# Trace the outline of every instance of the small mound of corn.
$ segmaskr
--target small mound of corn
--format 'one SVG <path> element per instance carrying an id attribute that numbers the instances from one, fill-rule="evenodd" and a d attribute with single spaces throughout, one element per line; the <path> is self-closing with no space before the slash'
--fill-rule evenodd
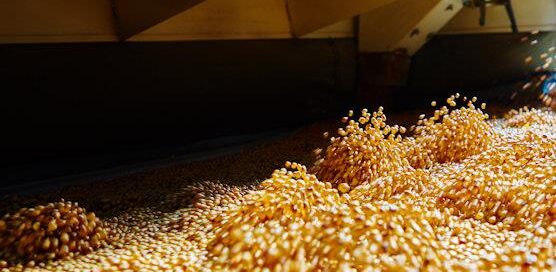
<path id="1" fill-rule="evenodd" d="M 45 206 L 39 206 L 32 208 L 24 208 L 12 214 L 6 214 L 0 221 L 0 256 L 5 266 L 9 262 L 28 262 L 32 267 L 34 263 L 74 256 L 80 254 L 86 254 L 106 244 L 107 233 L 99 219 L 92 212 L 88 213 L 76 203 L 60 201 L 62 202 L 50 203 Z"/>

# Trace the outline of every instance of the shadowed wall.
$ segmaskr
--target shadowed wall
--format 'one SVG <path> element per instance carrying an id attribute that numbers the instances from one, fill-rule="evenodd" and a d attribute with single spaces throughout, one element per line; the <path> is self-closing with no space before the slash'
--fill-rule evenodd
<path id="1" fill-rule="evenodd" d="M 228 136 L 258 133 L 283 128 L 292 128 L 333 113 L 344 106 L 354 89 L 356 49 L 353 39 L 335 40 L 282 40 L 149 43 L 122 43 L 23 45 L 0 45 L 0 80 L 2 84 L 2 139 L 0 146 L 3 156 L 1 164 L 2 183 L 11 183 L 61 175 L 169 155 L 155 150 L 185 146 L 198 141 Z M 78 158 L 108 156 L 99 165 L 71 166 Z M 63 162 L 48 167 L 44 166 L 60 160 Z"/>

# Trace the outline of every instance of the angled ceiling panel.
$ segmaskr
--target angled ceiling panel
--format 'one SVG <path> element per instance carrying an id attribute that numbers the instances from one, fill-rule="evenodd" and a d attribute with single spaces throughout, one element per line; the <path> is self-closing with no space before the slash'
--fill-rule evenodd
<path id="1" fill-rule="evenodd" d="M 393 3 L 374 10 L 360 16 L 359 27 L 359 50 L 363 52 L 385 52 L 402 48 L 407 50 L 411 54 L 415 53 L 421 46 L 425 44 L 430 35 L 438 31 L 463 8 L 461 0 L 398 0 Z"/>
<path id="2" fill-rule="evenodd" d="M 205 0 L 113 0 L 114 8 L 115 22 L 118 29 L 118 35 L 121 40 L 125 40 L 157 24 L 194 6 L 204 1 Z"/>
<path id="3" fill-rule="evenodd" d="M 362 14 L 395 1 L 396 0 L 328 0 L 324 1 L 320 0 L 285 0 L 287 7 L 290 22 L 290 26 L 293 36 L 299 37 L 340 21 Z"/>

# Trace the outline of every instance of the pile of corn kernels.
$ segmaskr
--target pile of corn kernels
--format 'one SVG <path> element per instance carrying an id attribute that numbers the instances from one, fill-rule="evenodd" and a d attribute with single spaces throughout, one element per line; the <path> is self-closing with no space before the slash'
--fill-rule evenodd
<path id="1" fill-rule="evenodd" d="M 5 266 L 9 263 L 14 263 L 20 261 L 27 261 L 30 267 L 36 263 L 68 257 L 73 257 L 79 254 L 86 254 L 106 244 L 108 234 L 100 221 L 93 212 L 88 213 L 76 203 L 62 201 L 55 203 L 50 203 L 45 206 L 39 206 L 32 208 L 23 208 L 13 214 L 6 214 L 0 221 L 0 258 L 4 259 L 0 264 Z"/>
<path id="2" fill-rule="evenodd" d="M 20 271 L 25 269 L 74 271 L 81 270 L 209 271 L 213 270 L 270 271 L 441 271 L 445 270 L 538 271 L 554 271 L 556 263 L 556 113 L 546 110 L 528 110 L 512 111 L 505 119 L 489 120 L 483 104 L 476 108 L 476 98 L 468 99 L 457 94 L 447 99 L 446 106 L 438 107 L 431 116 L 421 116 L 415 127 L 409 128 L 388 124 L 382 108 L 372 114 L 364 109 L 358 117 L 351 111 L 342 120 L 345 124 L 331 140 L 326 150 L 317 150 L 317 162 L 310 168 L 294 162 L 286 162 L 285 167 L 274 171 L 268 179 L 256 185 L 228 185 L 216 182 L 197 183 L 167 196 L 158 206 L 134 209 L 103 219 L 102 226 L 107 230 L 107 243 L 87 254 L 62 255 L 39 261 L 25 254 L 0 261 L 0 267 L 10 271 Z M 16 224 L 4 225 L 0 222 L 0 244 L 7 239 L 13 240 Z M 24 223 L 34 227 L 34 217 L 25 217 Z M 38 226 L 39 231 L 46 228 L 47 234 L 50 225 Z"/>

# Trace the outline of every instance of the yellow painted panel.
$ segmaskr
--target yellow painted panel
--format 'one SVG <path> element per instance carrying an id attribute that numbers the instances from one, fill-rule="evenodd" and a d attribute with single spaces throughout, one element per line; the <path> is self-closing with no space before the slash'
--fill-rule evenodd
<path id="1" fill-rule="evenodd" d="M 313 0 L 286 0 L 288 8 L 291 27 L 295 36 L 302 36 L 337 22 L 345 20 L 393 2 L 394 0 Z"/>
<path id="2" fill-rule="evenodd" d="M 479 10 L 475 9 L 465 8 L 445 26 L 441 33 L 447 34 L 468 33 L 511 32 L 509 19 L 503 6 L 493 6 L 487 8 L 486 24 L 483 28 L 479 24 Z M 543 30 L 548 31 L 556 31 L 556 1 L 552 0 L 514 0 L 512 1 L 517 22 L 521 31 Z"/>
<path id="3" fill-rule="evenodd" d="M 255 39 L 278 38 L 291 38 L 291 34 L 284 0 L 208 0 L 153 27 L 130 39 L 132 41 L 159 40 L 201 40 L 224 39 Z M 309 38 L 332 37 L 353 37 L 353 18 L 337 23 L 305 36 Z"/>
<path id="4" fill-rule="evenodd" d="M 301 38 L 332 38 L 351 37 L 355 37 L 355 28 L 356 22 L 355 18 L 350 18 L 350 19 L 338 22 L 332 25 L 327 26 L 311 33 L 301 36 Z"/>
<path id="5" fill-rule="evenodd" d="M 81 41 L 111 41 L 115 40 L 111 8 L 111 4 L 109 0 L 27 0 L 2 0 L 0 3 L 0 43 L 15 42 L 58 42 Z"/>
<path id="6" fill-rule="evenodd" d="M 207 0 L 131 38 L 135 41 L 148 41 L 246 39 L 292 38 L 284 0 Z M 0 0 L 0 43 L 72 42 L 117 41 L 110 0 Z M 353 17 L 325 27 L 301 38 L 321 38 L 354 37 L 354 22 Z"/>
<path id="7" fill-rule="evenodd" d="M 125 40 L 168 19 L 169 18 L 181 13 L 192 7 L 204 1 L 205 0 L 114 0 L 114 5 L 116 13 L 116 20 L 115 20 L 119 36 L 121 40 Z"/>
<path id="8" fill-rule="evenodd" d="M 130 39 L 131 40 L 158 39 L 155 36 L 177 36 L 183 39 L 200 39 L 244 37 L 262 38 L 270 36 L 275 37 L 285 37 L 289 36 L 289 29 L 287 17 L 283 0 L 210 0 L 202 3 L 159 24 Z"/>

